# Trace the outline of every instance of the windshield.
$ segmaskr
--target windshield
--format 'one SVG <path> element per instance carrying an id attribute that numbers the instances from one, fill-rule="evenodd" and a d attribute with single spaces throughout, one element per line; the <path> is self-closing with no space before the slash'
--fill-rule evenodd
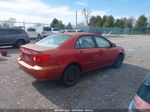
<path id="1" fill-rule="evenodd" d="M 50 31 L 53 30 L 49 27 L 44 27 L 43 30 L 46 31 Z"/>
<path id="2" fill-rule="evenodd" d="M 35 32 L 37 30 L 33 29 L 28 29 L 28 31 L 32 31 Z"/>
<path id="3" fill-rule="evenodd" d="M 49 36 L 42 40 L 36 43 L 36 45 L 40 45 L 41 46 L 55 48 L 62 44 L 64 42 L 72 36 L 66 35 L 52 35 L 50 36 Z"/>
<path id="4" fill-rule="evenodd" d="M 59 31 L 59 29 L 54 28 L 53 31 Z"/>

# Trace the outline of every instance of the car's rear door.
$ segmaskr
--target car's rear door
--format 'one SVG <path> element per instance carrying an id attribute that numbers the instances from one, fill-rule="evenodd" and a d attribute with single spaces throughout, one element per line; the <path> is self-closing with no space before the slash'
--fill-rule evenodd
<path id="1" fill-rule="evenodd" d="M 0 29 L 0 45 L 4 44 L 3 43 L 3 29 Z"/>
<path id="2" fill-rule="evenodd" d="M 7 29 L 0 29 L 0 44 L 3 45 L 7 45 L 7 41 L 6 34 Z"/>
<path id="3" fill-rule="evenodd" d="M 83 71 L 86 72 L 97 68 L 98 64 L 99 55 L 98 52 L 99 51 L 96 46 L 93 36 L 88 35 L 86 36 L 81 36 L 78 40 L 76 44 L 76 47 L 78 60 L 82 66 Z"/>
<path id="4" fill-rule="evenodd" d="M 115 49 L 115 47 L 112 47 L 111 42 L 109 41 L 103 37 L 99 36 L 94 36 L 96 42 L 99 52 L 99 66 L 102 67 L 113 64 L 116 56 Z"/>
<path id="5" fill-rule="evenodd" d="M 16 31 L 13 29 L 5 29 L 4 32 L 5 32 L 3 36 L 3 40 L 5 44 L 9 45 L 10 44 L 14 44 L 16 39 L 16 33 L 15 35 Z"/>

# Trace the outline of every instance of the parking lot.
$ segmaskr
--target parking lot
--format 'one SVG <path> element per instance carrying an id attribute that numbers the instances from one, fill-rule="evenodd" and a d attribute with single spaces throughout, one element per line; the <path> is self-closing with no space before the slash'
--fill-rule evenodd
<path id="1" fill-rule="evenodd" d="M 34 79 L 22 71 L 17 64 L 17 59 L 19 55 L 19 49 L 15 49 L 10 47 L 5 47 L 9 52 L 9 56 L 5 57 L 0 56 L 0 108 L 3 109 L 71 109 L 69 108 L 79 109 L 83 108 L 90 109 L 127 109 L 127 108 L 132 97 L 134 96 L 137 89 L 141 82 L 144 78 L 149 71 L 150 73 L 150 54 L 149 56 L 150 50 L 150 36 L 119 36 L 117 37 L 109 37 L 110 40 L 118 45 L 123 47 L 126 51 L 126 58 L 123 65 L 120 69 L 116 69 L 109 67 L 97 70 L 84 74 L 81 78 L 78 84 L 72 87 L 68 88 L 64 87 L 62 84 L 57 81 L 53 81 L 39 82 Z"/>

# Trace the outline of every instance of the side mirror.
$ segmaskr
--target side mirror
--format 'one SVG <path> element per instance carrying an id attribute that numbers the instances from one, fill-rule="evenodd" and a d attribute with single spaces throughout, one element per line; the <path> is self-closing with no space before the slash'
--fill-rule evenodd
<path id="1" fill-rule="evenodd" d="M 112 47 L 116 47 L 116 44 L 114 43 L 111 44 Z"/>

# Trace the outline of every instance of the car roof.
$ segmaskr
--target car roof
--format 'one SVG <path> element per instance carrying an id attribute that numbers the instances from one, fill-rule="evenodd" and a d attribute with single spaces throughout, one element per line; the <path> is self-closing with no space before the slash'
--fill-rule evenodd
<path id="1" fill-rule="evenodd" d="M 92 33 L 80 32 L 66 32 L 62 34 L 66 35 L 75 36 L 90 35 L 97 35 L 99 34 Z"/>

